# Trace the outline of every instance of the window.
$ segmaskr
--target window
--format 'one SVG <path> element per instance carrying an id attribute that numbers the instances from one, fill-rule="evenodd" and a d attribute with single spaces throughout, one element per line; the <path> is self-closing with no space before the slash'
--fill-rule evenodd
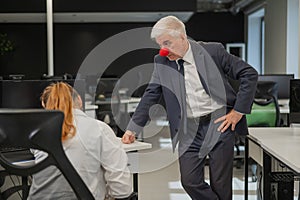
<path id="1" fill-rule="evenodd" d="M 260 74 L 264 73 L 264 39 L 265 35 L 264 28 L 265 23 L 264 22 L 264 10 L 263 8 L 248 15 L 248 26 L 247 57 L 247 62 L 255 68 Z"/>

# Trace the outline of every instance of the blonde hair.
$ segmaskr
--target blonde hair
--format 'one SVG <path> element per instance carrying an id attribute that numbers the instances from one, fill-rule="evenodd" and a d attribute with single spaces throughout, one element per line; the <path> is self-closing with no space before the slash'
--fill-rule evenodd
<path id="1" fill-rule="evenodd" d="M 156 39 L 159 36 L 165 33 L 167 33 L 170 35 L 174 36 L 178 36 L 181 34 L 182 34 L 186 36 L 186 32 L 184 23 L 176 17 L 174 16 L 167 16 L 162 18 L 158 21 L 156 23 L 153 27 L 151 33 L 151 37 L 152 39 Z"/>
<path id="2" fill-rule="evenodd" d="M 54 110 L 59 110 L 63 112 L 64 114 L 64 120 L 62 130 L 62 141 L 74 136 L 76 133 L 76 129 L 73 123 L 74 118 L 73 113 L 73 102 L 72 97 L 73 89 L 69 84 L 61 82 L 56 82 L 58 83 L 53 83 L 47 87 L 46 87 L 41 96 L 41 100 L 45 109 Z"/>

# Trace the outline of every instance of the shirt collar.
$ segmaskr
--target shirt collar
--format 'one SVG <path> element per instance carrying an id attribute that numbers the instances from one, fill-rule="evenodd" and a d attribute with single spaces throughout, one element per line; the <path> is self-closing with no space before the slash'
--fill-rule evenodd
<path id="1" fill-rule="evenodd" d="M 193 55 L 191 48 L 191 46 L 189 42 L 188 43 L 188 49 L 184 56 L 183 56 L 182 60 L 184 60 L 184 61 L 189 63 L 195 66 L 195 63 Z M 181 60 L 179 59 L 177 59 L 176 62 L 178 66 L 178 70 L 180 70 L 180 67 L 178 63 L 178 60 Z"/>
<path id="2" fill-rule="evenodd" d="M 183 57 L 182 59 L 186 62 L 191 63 L 189 64 L 195 65 L 193 54 L 192 52 L 190 43 L 188 41 L 188 49 L 186 53 Z"/>

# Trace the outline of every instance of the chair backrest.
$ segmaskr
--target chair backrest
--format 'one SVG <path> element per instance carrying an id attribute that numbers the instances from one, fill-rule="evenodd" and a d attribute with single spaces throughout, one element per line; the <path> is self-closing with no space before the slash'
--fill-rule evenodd
<path id="1" fill-rule="evenodd" d="M 259 81 L 257 84 L 257 89 L 255 94 L 255 98 L 253 102 L 252 111 L 251 109 L 251 114 L 246 115 L 247 119 L 247 122 L 248 126 L 257 127 L 265 127 L 263 126 L 269 127 L 280 126 L 280 114 L 277 96 L 277 91 L 278 86 L 276 82 L 268 81 Z"/>
<path id="2" fill-rule="evenodd" d="M 18 147 L 38 149 L 48 153 L 48 157 L 42 161 L 36 164 L 28 166 L 21 166 L 12 164 L 9 158 L 5 157 L 4 153 L 0 152 L 0 164 L 9 172 L 17 175 L 26 176 L 33 174 L 51 165 L 55 165 L 62 173 L 74 191 L 78 199 L 94 199 L 92 194 L 68 159 L 64 152 L 61 140 L 62 125 L 64 118 L 64 114 L 59 111 L 52 111 L 41 109 L 30 110 L 26 109 L 9 110 L 7 109 L 0 109 L 0 145 L 14 147 Z"/>

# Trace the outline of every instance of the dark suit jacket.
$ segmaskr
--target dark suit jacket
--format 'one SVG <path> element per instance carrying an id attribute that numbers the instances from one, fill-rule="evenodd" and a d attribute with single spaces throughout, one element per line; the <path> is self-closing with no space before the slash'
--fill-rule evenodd
<path id="1" fill-rule="evenodd" d="M 256 88 L 256 84 L 258 75 L 255 69 L 239 58 L 228 53 L 220 43 L 209 43 L 189 41 L 191 46 L 197 69 L 202 84 L 207 93 L 216 101 L 220 104 L 225 106 L 229 110 L 234 109 L 239 112 L 246 114 L 250 113 L 253 100 Z M 182 129 L 184 122 L 186 110 L 184 78 L 178 71 L 178 67 L 175 61 L 168 60 L 168 58 L 157 55 L 154 60 L 155 64 L 151 80 L 127 128 L 129 130 L 139 133 L 148 121 L 149 117 L 148 112 L 150 107 L 158 102 L 161 97 L 164 99 L 170 126 L 171 137 L 175 146 L 178 141 L 178 136 Z M 243 135 L 249 134 L 248 132 L 245 115 L 236 126 L 236 132 Z M 236 93 L 228 82 L 228 77 L 240 81 L 240 87 L 238 92 Z"/>

